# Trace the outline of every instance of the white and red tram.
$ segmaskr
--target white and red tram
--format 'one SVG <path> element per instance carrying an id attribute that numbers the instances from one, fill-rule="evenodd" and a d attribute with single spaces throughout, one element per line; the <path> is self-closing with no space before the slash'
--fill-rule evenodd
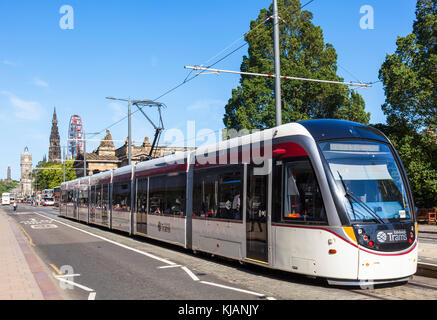
<path id="1" fill-rule="evenodd" d="M 406 281 L 417 271 L 417 228 L 412 195 L 406 174 L 398 155 L 386 137 L 376 129 L 357 123 L 338 120 L 312 120 L 290 124 L 235 138 L 195 150 L 140 163 L 62 184 L 60 215 L 136 235 L 153 238 L 195 250 L 310 276 L 327 278 L 330 284 L 354 285 Z"/>

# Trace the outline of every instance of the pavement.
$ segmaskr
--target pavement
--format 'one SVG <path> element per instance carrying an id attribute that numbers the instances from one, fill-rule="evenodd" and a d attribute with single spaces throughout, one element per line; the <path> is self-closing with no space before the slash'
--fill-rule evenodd
<path id="1" fill-rule="evenodd" d="M 68 299 L 56 283 L 51 269 L 42 262 L 36 253 L 32 239 L 27 233 L 24 228 L 11 217 L 0 206 L 0 300 L 61 300 Z M 418 271 L 417 275 L 422 276 L 437 278 L 437 225 L 433 225 L 419 224 L 419 258 Z"/>
<path id="2" fill-rule="evenodd" d="M 28 240 L 21 226 L 16 223 L 12 218 L 8 216 L 4 210 L 0 209 L 0 300 L 63 300 L 64 298 L 56 285 L 50 271 L 41 261 L 35 253 L 32 247 L 33 243 Z"/>

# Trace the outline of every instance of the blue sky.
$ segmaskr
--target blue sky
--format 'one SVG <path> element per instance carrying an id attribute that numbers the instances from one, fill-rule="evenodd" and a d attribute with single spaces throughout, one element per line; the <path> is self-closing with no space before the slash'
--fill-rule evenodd
<path id="1" fill-rule="evenodd" d="M 271 0 L 230 0 L 189 1 L 114 0 L 100 1 L 78 0 L 48 1 L 1 0 L 0 5 L 0 123 L 3 134 L 0 162 L 0 178 L 6 178 L 7 167 L 11 166 L 13 179 L 20 180 L 20 155 L 27 145 L 32 154 L 34 166 L 48 151 L 52 112 L 56 105 L 62 146 L 67 144 L 68 125 L 71 115 L 77 114 L 82 117 L 86 132 L 99 132 L 124 116 L 128 110 L 126 104 L 105 100 L 106 96 L 140 99 L 154 99 L 184 80 L 188 73 L 183 66 L 202 64 L 239 38 L 249 30 L 250 21 L 256 19 L 261 9 L 270 6 Z M 313 24 L 321 26 L 326 42 L 333 44 L 338 54 L 339 73 L 346 81 L 378 81 L 378 71 L 386 55 L 393 53 L 397 36 L 404 36 L 412 31 L 416 0 L 316 0 L 305 8 L 314 14 Z M 169 107 L 163 111 L 165 128 L 178 128 L 185 133 L 187 121 L 195 121 L 196 133 L 205 128 L 216 131 L 222 128 L 224 106 L 230 97 L 232 89 L 238 86 L 239 77 L 235 75 L 202 75 L 159 100 Z M 359 90 L 366 102 L 366 110 L 371 112 L 371 123 L 386 122 L 381 107 L 385 99 L 381 82 L 371 88 Z M 138 111 L 133 117 L 133 140 L 139 145 L 146 136 L 153 137 L 152 127 Z M 374 30 L 360 29 L 360 9 L 364 4 L 374 7 Z M 74 30 L 60 29 L 59 22 L 63 15 L 59 12 L 62 5 L 70 5 L 74 10 Z M 243 55 L 247 53 L 244 47 L 215 67 L 224 69 L 239 70 Z M 110 129 L 118 147 L 127 138 L 127 121 L 123 121 Z M 98 142 L 88 141 L 87 152 L 98 147 Z M 169 140 L 183 146 L 185 138 Z M 150 109 L 150 115 L 156 120 L 156 110 Z M 100 139 L 104 134 L 92 138 Z M 194 145 L 192 139 L 187 145 Z"/>

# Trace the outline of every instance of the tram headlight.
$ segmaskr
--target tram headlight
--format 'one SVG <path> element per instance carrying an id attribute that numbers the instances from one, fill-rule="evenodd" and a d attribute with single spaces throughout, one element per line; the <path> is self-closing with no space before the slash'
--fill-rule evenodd
<path id="1" fill-rule="evenodd" d="M 364 230 L 363 232 L 363 229 L 359 228 L 361 229 L 358 229 L 358 233 L 359 235 L 363 234 Z"/>

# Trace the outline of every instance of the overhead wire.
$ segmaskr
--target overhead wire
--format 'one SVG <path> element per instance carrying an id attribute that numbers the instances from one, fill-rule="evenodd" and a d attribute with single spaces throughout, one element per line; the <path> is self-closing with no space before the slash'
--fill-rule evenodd
<path id="1" fill-rule="evenodd" d="M 223 49 L 212 57 L 207 60 L 203 65 L 214 59 L 231 48 L 233 46 L 247 36 L 247 35 L 255 30 L 272 18 L 272 16 L 269 16 L 257 25 L 242 36 Z M 200 75 L 206 71 L 205 69 L 191 77 L 190 76 L 193 70 L 190 71 L 190 72 L 182 82 L 170 89 L 165 92 L 153 100 L 151 100 L 155 102 L 163 97 L 176 90 L 187 83 L 196 78 Z M 248 44 L 247 40 L 246 42 L 241 45 L 212 64 L 206 68 L 211 68 L 236 52 Z M 106 131 L 125 120 L 130 116 L 128 114 L 122 118 L 96 133 L 91 135 L 91 137 L 101 134 Z M 300 11 L 302 9 L 306 6 L 315 1 L 316 0 L 310 0 L 299 8 Z M 134 110 L 136 111 L 131 112 L 131 116 L 137 113 L 140 109 Z M 297 10 L 291 13 L 294 14 L 299 10 Z"/>

